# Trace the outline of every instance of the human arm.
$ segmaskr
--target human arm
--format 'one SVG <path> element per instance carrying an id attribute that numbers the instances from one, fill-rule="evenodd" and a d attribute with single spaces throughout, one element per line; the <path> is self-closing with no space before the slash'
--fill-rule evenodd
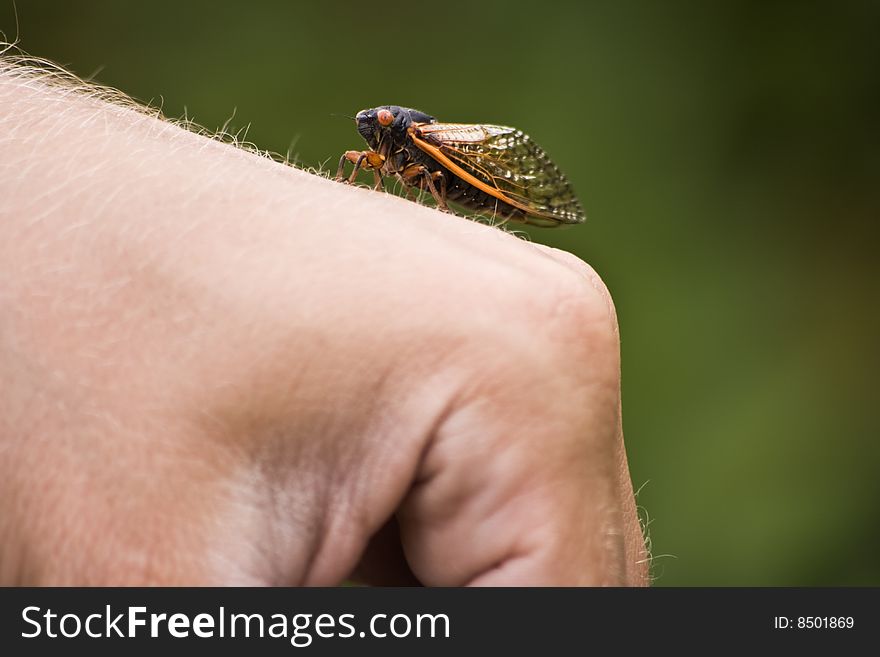
<path id="1" fill-rule="evenodd" d="M 508 234 L 386 195 L 343 186 L 180 128 L 154 116 L 8 68 L 0 72 L 0 381 L 0 581 L 36 584 L 335 584 L 354 571 L 374 534 L 396 516 L 408 569 L 424 584 L 641 584 L 646 578 L 644 553 L 623 449 L 619 410 L 619 349 L 613 305 L 598 276 L 575 258 L 516 239 Z M 358 573 L 368 581 L 384 582 L 387 571 L 372 560 Z"/>

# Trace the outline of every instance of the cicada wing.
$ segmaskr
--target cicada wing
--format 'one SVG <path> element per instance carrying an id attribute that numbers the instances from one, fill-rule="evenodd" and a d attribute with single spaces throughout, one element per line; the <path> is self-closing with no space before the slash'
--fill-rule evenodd
<path id="1" fill-rule="evenodd" d="M 582 223 L 585 219 L 584 212 L 566 177 L 539 146 L 521 131 L 511 127 L 476 124 L 438 124 L 418 125 L 418 132 L 422 139 L 435 147 L 463 171 L 497 191 L 497 198 L 509 201 L 542 223 Z"/>

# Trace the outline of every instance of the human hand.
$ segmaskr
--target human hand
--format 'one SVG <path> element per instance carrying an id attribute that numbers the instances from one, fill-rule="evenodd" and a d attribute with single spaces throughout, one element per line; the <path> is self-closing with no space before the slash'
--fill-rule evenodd
<path id="1" fill-rule="evenodd" d="M 0 582 L 31 584 L 335 584 L 349 577 L 376 584 L 416 581 L 428 585 L 633 585 L 646 583 L 645 558 L 620 428 L 618 335 L 611 299 L 596 273 L 573 256 L 516 239 L 509 234 L 383 194 L 339 185 L 85 94 L 72 93 L 13 67 L 0 68 L 0 142 L 4 156 L 0 188 L 0 563 Z"/>

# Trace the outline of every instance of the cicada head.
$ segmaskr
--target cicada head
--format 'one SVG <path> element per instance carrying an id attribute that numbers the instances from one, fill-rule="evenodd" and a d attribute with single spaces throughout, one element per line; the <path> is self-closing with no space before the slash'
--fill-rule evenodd
<path id="1" fill-rule="evenodd" d="M 355 118 L 358 131 L 373 150 L 378 150 L 381 143 L 389 140 L 397 146 L 402 146 L 407 140 L 407 129 L 414 123 L 436 123 L 435 118 L 417 110 L 390 105 L 369 109 L 365 109 L 358 112 Z"/>

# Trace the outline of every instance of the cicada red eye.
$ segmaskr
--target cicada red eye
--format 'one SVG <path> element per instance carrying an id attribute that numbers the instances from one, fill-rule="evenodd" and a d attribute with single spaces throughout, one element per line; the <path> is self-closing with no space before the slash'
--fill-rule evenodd
<path id="1" fill-rule="evenodd" d="M 394 119 L 392 112 L 386 109 L 380 109 L 377 113 L 377 119 L 380 125 L 387 127 L 393 123 Z"/>

